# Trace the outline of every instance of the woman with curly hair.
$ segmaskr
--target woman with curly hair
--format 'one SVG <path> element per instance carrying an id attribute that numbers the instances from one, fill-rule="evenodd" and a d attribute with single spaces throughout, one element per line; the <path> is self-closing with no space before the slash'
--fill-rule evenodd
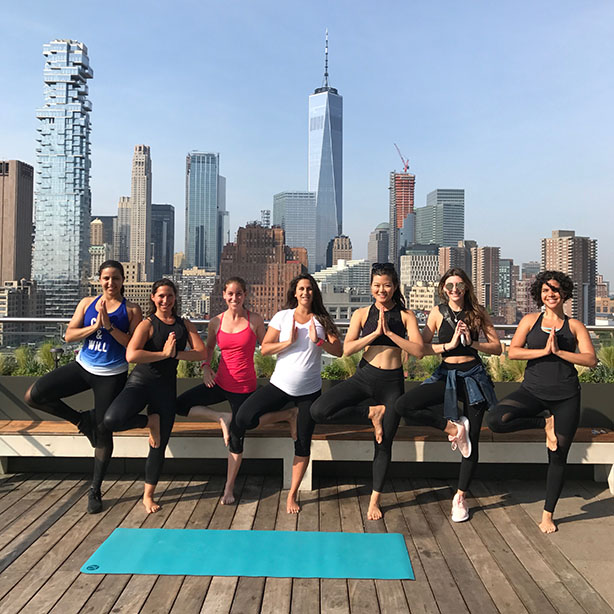
<path id="1" fill-rule="evenodd" d="M 518 390 L 504 398 L 489 415 L 487 421 L 489 428 L 495 432 L 509 432 L 534 428 L 544 428 L 549 459 L 549 465 L 547 474 L 545 506 L 539 526 L 543 533 L 552 533 L 557 530 L 553 518 L 553 512 L 562 490 L 568 453 L 579 422 L 580 414 L 580 387 L 575 364 L 593 368 L 597 363 L 595 351 L 586 328 L 581 322 L 565 315 L 563 305 L 573 294 L 573 282 L 566 274 L 556 271 L 544 271 L 538 274 L 531 287 L 531 295 L 542 311 L 526 315 L 519 324 L 509 349 L 509 359 L 528 360 L 523 382 Z M 546 419 L 539 414 L 549 409 L 550 414 Z"/>
<path id="2" fill-rule="evenodd" d="M 297 513 L 301 510 L 297 500 L 298 489 L 309 463 L 311 440 L 315 425 L 310 414 L 311 405 L 320 396 L 322 384 L 321 371 L 321 357 L 323 349 L 334 356 L 341 356 L 342 350 L 337 329 L 326 309 L 317 283 L 311 275 L 301 273 L 290 282 L 285 308 L 275 314 L 271 320 L 261 345 L 261 355 L 277 355 L 276 366 L 268 384 L 254 392 L 239 408 L 231 425 L 231 434 L 241 440 L 245 431 L 274 422 L 288 421 L 295 444 L 295 454 L 292 471 L 291 485 L 287 498 L 287 513 Z"/>
<path id="3" fill-rule="evenodd" d="M 433 375 L 419 386 L 409 391 L 397 400 L 395 409 L 401 416 L 441 430 L 447 433 L 453 449 L 458 448 L 462 456 L 457 489 L 452 506 L 452 520 L 458 523 L 470 518 L 465 496 L 478 463 L 478 445 L 484 411 L 497 403 L 493 385 L 477 352 L 496 355 L 501 354 L 501 346 L 488 313 L 478 302 L 472 283 L 465 272 L 459 268 L 450 268 L 440 280 L 438 290 L 442 303 L 431 311 L 422 334 L 426 355 L 441 355 L 443 360 Z M 463 413 L 459 414 L 458 399 L 463 402 Z M 434 408 L 443 404 L 443 415 Z M 439 341 L 433 344 L 433 338 L 436 333 Z M 480 332 L 484 335 L 486 341 L 480 341 Z"/>

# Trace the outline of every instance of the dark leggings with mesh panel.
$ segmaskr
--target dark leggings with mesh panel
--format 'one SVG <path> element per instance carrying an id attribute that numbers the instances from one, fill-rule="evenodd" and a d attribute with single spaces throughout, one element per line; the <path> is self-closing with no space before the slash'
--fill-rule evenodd
<path id="1" fill-rule="evenodd" d="M 121 391 L 126 383 L 127 372 L 106 376 L 92 374 L 75 361 L 54 370 L 37 380 L 31 389 L 30 395 L 33 406 L 50 414 L 68 421 L 78 427 L 83 413 L 74 410 L 61 399 L 92 389 L 94 397 L 94 407 L 96 434 L 96 441 L 92 487 L 95 491 L 99 491 L 111 458 L 113 450 L 112 432 L 105 428 L 103 424 L 103 419 L 108 408 Z"/>
<path id="2" fill-rule="evenodd" d="M 140 413 L 147 405 L 149 414 L 158 414 L 160 418 L 160 430 L 161 438 L 159 447 L 155 448 L 150 446 L 145 468 L 145 484 L 156 485 L 159 479 L 164 462 L 165 452 L 172 430 L 175 418 L 176 388 L 176 378 L 157 378 L 134 371 L 132 372 L 125 387 L 108 409 L 104 417 L 104 425 L 107 430 L 115 432 L 147 427 L 148 417 Z"/>
<path id="3" fill-rule="evenodd" d="M 539 398 L 521 386 L 519 389 L 500 401 L 496 407 L 488 413 L 487 424 L 492 431 L 504 433 L 528 429 L 545 428 L 545 418 L 538 415 L 546 410 L 550 411 L 554 416 L 555 431 L 558 443 L 556 452 L 548 449 L 549 462 L 546 485 L 545 511 L 553 513 L 563 487 L 565 472 L 569 450 L 579 423 L 580 413 L 580 392 L 567 399 L 552 401 L 547 401 Z"/>
<path id="4" fill-rule="evenodd" d="M 394 410 L 394 402 L 404 391 L 404 378 L 402 369 L 385 370 L 374 367 L 363 359 L 352 377 L 334 386 L 315 402 L 311 409 L 312 416 L 316 423 L 324 423 L 331 420 L 338 422 L 347 414 L 356 414 L 368 420 L 369 405 L 359 405 L 372 398 L 374 405 L 386 405 L 386 410 L 383 420 L 383 443 L 374 442 L 375 447 L 373 465 L 373 491 L 382 492 L 388 468 L 390 464 L 393 440 L 399 425 L 400 417 Z"/>
<path id="5" fill-rule="evenodd" d="M 397 413 L 405 418 L 443 431 L 447 425 L 448 419 L 443 416 L 443 405 L 446 386 L 445 380 L 420 385 L 409 391 L 397 400 L 395 407 Z M 469 420 L 469 438 L 471 442 L 471 455 L 467 458 L 462 457 L 457 488 L 462 491 L 468 490 L 479 461 L 479 439 L 485 408 L 485 404 L 471 406 L 467 402 L 464 381 L 457 377 L 457 392 L 458 398 L 463 404 L 463 413 Z M 438 412 L 437 406 L 442 407 Z"/>

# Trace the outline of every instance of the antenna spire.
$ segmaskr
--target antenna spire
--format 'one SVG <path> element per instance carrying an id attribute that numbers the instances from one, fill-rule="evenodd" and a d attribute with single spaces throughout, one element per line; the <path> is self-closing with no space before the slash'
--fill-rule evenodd
<path id="1" fill-rule="evenodd" d="M 329 77 L 328 70 L 328 29 L 326 29 L 325 48 L 325 62 L 324 83 L 324 87 L 328 88 L 329 87 L 328 80 L 328 75 Z"/>

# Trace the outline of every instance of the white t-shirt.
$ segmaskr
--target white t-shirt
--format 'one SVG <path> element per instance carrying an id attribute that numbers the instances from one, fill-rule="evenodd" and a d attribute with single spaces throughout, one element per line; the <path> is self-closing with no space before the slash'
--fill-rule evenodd
<path id="1" fill-rule="evenodd" d="M 275 369 L 270 381 L 273 385 L 292 396 L 298 396 L 311 394 L 320 390 L 322 385 L 321 372 L 321 359 L 322 349 L 309 339 L 309 330 L 311 319 L 307 323 L 303 324 L 296 322 L 297 332 L 297 339 L 293 344 L 278 354 Z M 290 338 L 293 324 L 294 309 L 288 309 L 275 313 L 268 326 L 280 331 L 279 341 L 286 341 Z M 326 340 L 326 332 L 316 317 L 314 318 L 318 338 Z"/>

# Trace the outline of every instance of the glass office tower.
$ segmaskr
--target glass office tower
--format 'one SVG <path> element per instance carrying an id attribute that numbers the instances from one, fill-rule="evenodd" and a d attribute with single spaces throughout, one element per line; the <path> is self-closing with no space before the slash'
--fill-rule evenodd
<path id="1" fill-rule="evenodd" d="M 315 263 L 310 262 L 310 269 L 318 270 L 326 266 L 326 250 L 331 239 L 342 234 L 342 136 L 343 100 L 336 89 L 328 85 L 328 38 L 327 36 L 324 82 L 323 87 L 317 88 L 309 98 L 309 148 L 308 191 L 316 193 L 316 244 Z"/>
<path id="2" fill-rule="evenodd" d="M 71 316 L 81 294 L 81 286 L 87 275 L 91 197 L 89 180 L 90 172 L 90 118 L 91 104 L 87 97 L 88 92 L 87 81 L 93 77 L 85 44 L 74 40 L 55 40 L 43 46 L 43 54 L 46 58 L 44 72 L 44 106 L 37 110 L 38 124 L 35 196 L 35 237 L 32 270 L 33 277 L 47 294 L 47 314 L 62 317 Z"/>

